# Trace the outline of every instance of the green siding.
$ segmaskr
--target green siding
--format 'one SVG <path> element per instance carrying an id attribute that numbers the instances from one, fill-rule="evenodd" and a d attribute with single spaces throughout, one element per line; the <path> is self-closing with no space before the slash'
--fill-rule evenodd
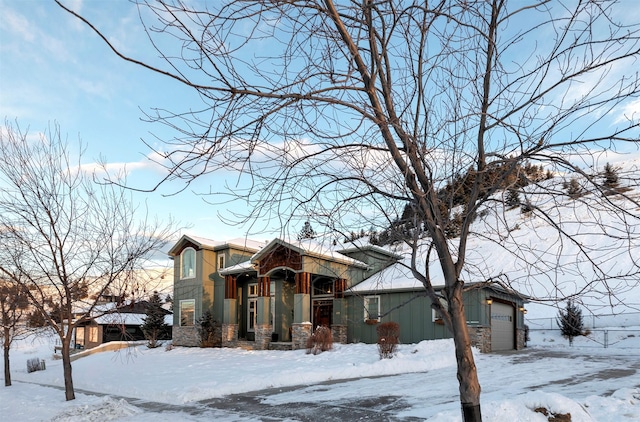
<path id="1" fill-rule="evenodd" d="M 180 300 L 195 299 L 195 316 L 196 320 L 201 317 L 204 311 L 211 309 L 214 302 L 214 280 L 209 277 L 211 273 L 212 266 L 215 262 L 211 255 L 215 258 L 213 252 L 205 250 L 196 250 L 196 274 L 195 278 L 185 279 L 180 279 L 180 255 L 176 256 L 174 260 L 174 272 L 175 276 L 174 281 L 174 325 L 179 326 L 179 306 Z M 222 317 L 222 305 L 220 305 L 220 321 Z"/>
<path id="2" fill-rule="evenodd" d="M 405 343 L 415 343 L 425 340 L 451 338 L 450 334 L 444 325 L 432 321 L 431 301 L 425 296 L 415 296 L 421 294 L 414 292 L 391 292 L 375 294 L 363 294 L 359 296 L 349 296 L 346 301 L 346 308 L 348 331 L 348 342 L 354 342 L 375 343 L 377 340 L 376 325 L 368 325 L 364 320 L 364 296 L 378 296 L 380 300 L 380 308 L 381 314 L 385 314 L 388 310 L 393 309 L 390 313 L 382 317 L 380 322 L 394 321 L 400 325 L 400 342 Z M 464 293 L 464 301 L 466 318 L 470 326 L 490 326 L 490 307 L 485 303 L 488 297 L 515 303 L 516 309 L 516 327 L 520 329 L 524 327 L 524 314 L 518 310 L 523 301 L 508 294 L 487 289 L 473 289 Z"/>
<path id="3" fill-rule="evenodd" d="M 403 293 L 384 293 L 376 295 L 380 297 L 380 309 L 382 314 L 386 313 L 389 309 L 396 308 L 388 314 L 381 318 L 381 322 L 395 321 L 400 325 L 400 342 L 405 343 L 415 343 L 427 339 L 449 338 L 451 336 L 443 325 L 432 322 L 431 301 L 426 297 L 417 297 L 412 291 Z M 373 343 L 377 342 L 376 325 L 365 324 L 364 317 L 364 298 L 357 296 L 352 296 L 347 299 L 348 329 L 348 342 L 355 342 Z"/>

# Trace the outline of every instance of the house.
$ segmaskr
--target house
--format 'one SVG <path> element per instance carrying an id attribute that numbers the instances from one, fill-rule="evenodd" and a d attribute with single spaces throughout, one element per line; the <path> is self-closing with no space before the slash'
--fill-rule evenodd
<path id="1" fill-rule="evenodd" d="M 137 301 L 128 303 L 113 302 L 97 305 L 89 318 L 77 325 L 75 329 L 75 347 L 79 349 L 90 349 L 107 342 L 114 341 L 129 341 L 144 340 L 145 336 L 141 328 L 146 317 L 147 301 Z M 165 316 L 165 322 L 169 327 L 168 331 L 161 334 L 159 339 L 171 339 L 171 326 L 173 322 L 173 317 L 170 311 L 163 309 Z"/>
<path id="2" fill-rule="evenodd" d="M 277 238 L 268 243 L 239 239 L 222 242 L 186 235 L 181 237 L 168 253 L 174 260 L 174 304 L 173 343 L 177 345 L 198 346 L 197 321 L 208 309 L 219 324 L 219 338 L 222 346 L 259 349 L 276 348 L 300 349 L 305 347 L 314 326 L 329 326 L 335 341 L 342 343 L 361 341 L 371 343 L 377 341 L 375 327 L 378 322 L 393 321 L 400 323 L 401 341 L 407 343 L 450 336 L 439 317 L 433 313 L 423 289 L 402 265 L 403 255 L 372 245 L 327 247 L 313 240 L 287 241 Z M 524 298 L 516 292 L 503 290 L 485 283 L 478 283 L 464 293 L 467 317 L 474 344 L 484 351 L 524 348 Z"/>

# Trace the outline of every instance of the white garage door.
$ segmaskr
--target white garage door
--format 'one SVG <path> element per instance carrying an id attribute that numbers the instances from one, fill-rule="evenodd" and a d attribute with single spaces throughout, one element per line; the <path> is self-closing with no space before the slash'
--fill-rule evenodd
<path id="1" fill-rule="evenodd" d="M 514 307 L 503 303 L 498 303 L 494 301 L 491 307 L 491 339 L 492 351 L 513 350 L 515 347 L 514 343 L 515 337 L 515 332 Z"/>

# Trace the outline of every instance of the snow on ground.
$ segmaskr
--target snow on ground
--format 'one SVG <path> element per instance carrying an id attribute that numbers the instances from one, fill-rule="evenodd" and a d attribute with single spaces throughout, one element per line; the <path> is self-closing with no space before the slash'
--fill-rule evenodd
<path id="1" fill-rule="evenodd" d="M 98 396 L 76 393 L 76 400 L 65 403 L 63 390 L 42 385 L 63 386 L 61 361 L 52 359 L 53 340 L 41 338 L 17 343 L 11 354 L 13 387 L 0 388 L 0 416 L 6 421 L 127 421 L 212 420 L 224 421 L 257 420 L 214 410 L 195 415 L 185 408 L 200 400 L 272 387 L 302 385 L 301 389 L 270 395 L 264 403 L 276 405 L 298 402 L 326 402 L 389 395 L 402 397 L 407 406 L 394 414 L 399 417 L 416 417 L 434 421 L 459 421 L 460 415 L 452 340 L 425 341 L 418 344 L 401 345 L 396 357 L 379 361 L 376 346 L 363 344 L 335 345 L 334 351 L 310 356 L 303 351 L 247 351 L 239 349 L 159 348 L 153 350 L 140 346 L 116 352 L 99 353 L 76 360 L 73 364 L 74 385 L 77 389 L 107 394 Z M 531 409 L 545 407 L 559 413 L 571 413 L 573 421 L 625 421 L 640 420 L 640 364 L 637 353 L 640 348 L 640 327 L 636 327 L 614 348 L 595 348 L 585 339 L 577 338 L 573 347 L 555 331 L 533 331 L 529 348 L 523 352 L 503 354 L 475 354 L 482 389 L 482 411 L 485 421 L 545 421 L 541 414 L 534 413 Z M 127 402 L 122 397 L 134 398 L 182 406 L 158 412 L 143 409 Z M 46 371 L 26 373 L 26 360 L 35 357 L 46 360 Z M 353 379 L 348 382 L 317 386 L 318 381 Z M 613 377 L 607 378 L 608 371 L 612 371 Z"/>

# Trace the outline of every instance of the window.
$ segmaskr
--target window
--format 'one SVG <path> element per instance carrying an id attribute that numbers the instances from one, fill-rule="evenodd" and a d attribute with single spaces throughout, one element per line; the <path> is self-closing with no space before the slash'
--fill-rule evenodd
<path id="1" fill-rule="evenodd" d="M 365 296 L 364 299 L 364 320 L 380 320 L 380 300 L 379 296 Z"/>
<path id="2" fill-rule="evenodd" d="M 432 322 L 441 323 L 443 322 L 442 317 L 439 312 L 432 308 Z M 441 297 L 439 299 L 440 303 L 444 309 L 448 309 L 448 304 L 445 298 Z"/>
<path id="3" fill-rule="evenodd" d="M 91 326 L 89 330 L 89 341 L 93 343 L 99 342 L 98 341 L 98 327 L 92 326 Z"/>
<path id="4" fill-rule="evenodd" d="M 247 331 L 251 332 L 255 332 L 255 326 L 257 322 L 257 306 L 258 284 L 248 284 L 248 292 L 247 323 Z"/>
<path id="5" fill-rule="evenodd" d="M 217 269 L 220 270 L 225 268 L 225 257 L 224 253 L 218 253 L 217 256 Z"/>
<path id="6" fill-rule="evenodd" d="M 195 278 L 196 265 L 195 260 L 195 256 L 196 254 L 193 248 L 189 247 L 182 251 L 181 256 L 181 279 Z"/>
<path id="7" fill-rule="evenodd" d="M 321 278 L 323 279 L 316 280 L 313 285 L 314 287 L 313 292 L 314 296 L 325 295 L 331 295 L 333 291 L 333 283 L 334 285 L 333 279 L 329 279 Z"/>
<path id="8" fill-rule="evenodd" d="M 431 310 L 432 312 L 432 322 L 442 322 L 442 320 L 441 316 L 436 310 L 432 308 Z"/>
<path id="9" fill-rule="evenodd" d="M 85 327 L 78 327 L 76 330 L 76 337 L 75 342 L 78 344 L 84 345 L 85 331 Z"/>
<path id="10" fill-rule="evenodd" d="M 248 284 L 247 305 L 247 332 L 254 332 L 257 321 L 257 308 L 258 288 L 258 284 Z M 275 282 L 271 282 L 270 287 L 270 319 L 269 324 L 273 326 L 275 319 Z"/>
<path id="11" fill-rule="evenodd" d="M 180 300 L 179 313 L 180 322 L 180 326 L 195 326 L 195 299 L 189 299 L 187 300 Z"/>

